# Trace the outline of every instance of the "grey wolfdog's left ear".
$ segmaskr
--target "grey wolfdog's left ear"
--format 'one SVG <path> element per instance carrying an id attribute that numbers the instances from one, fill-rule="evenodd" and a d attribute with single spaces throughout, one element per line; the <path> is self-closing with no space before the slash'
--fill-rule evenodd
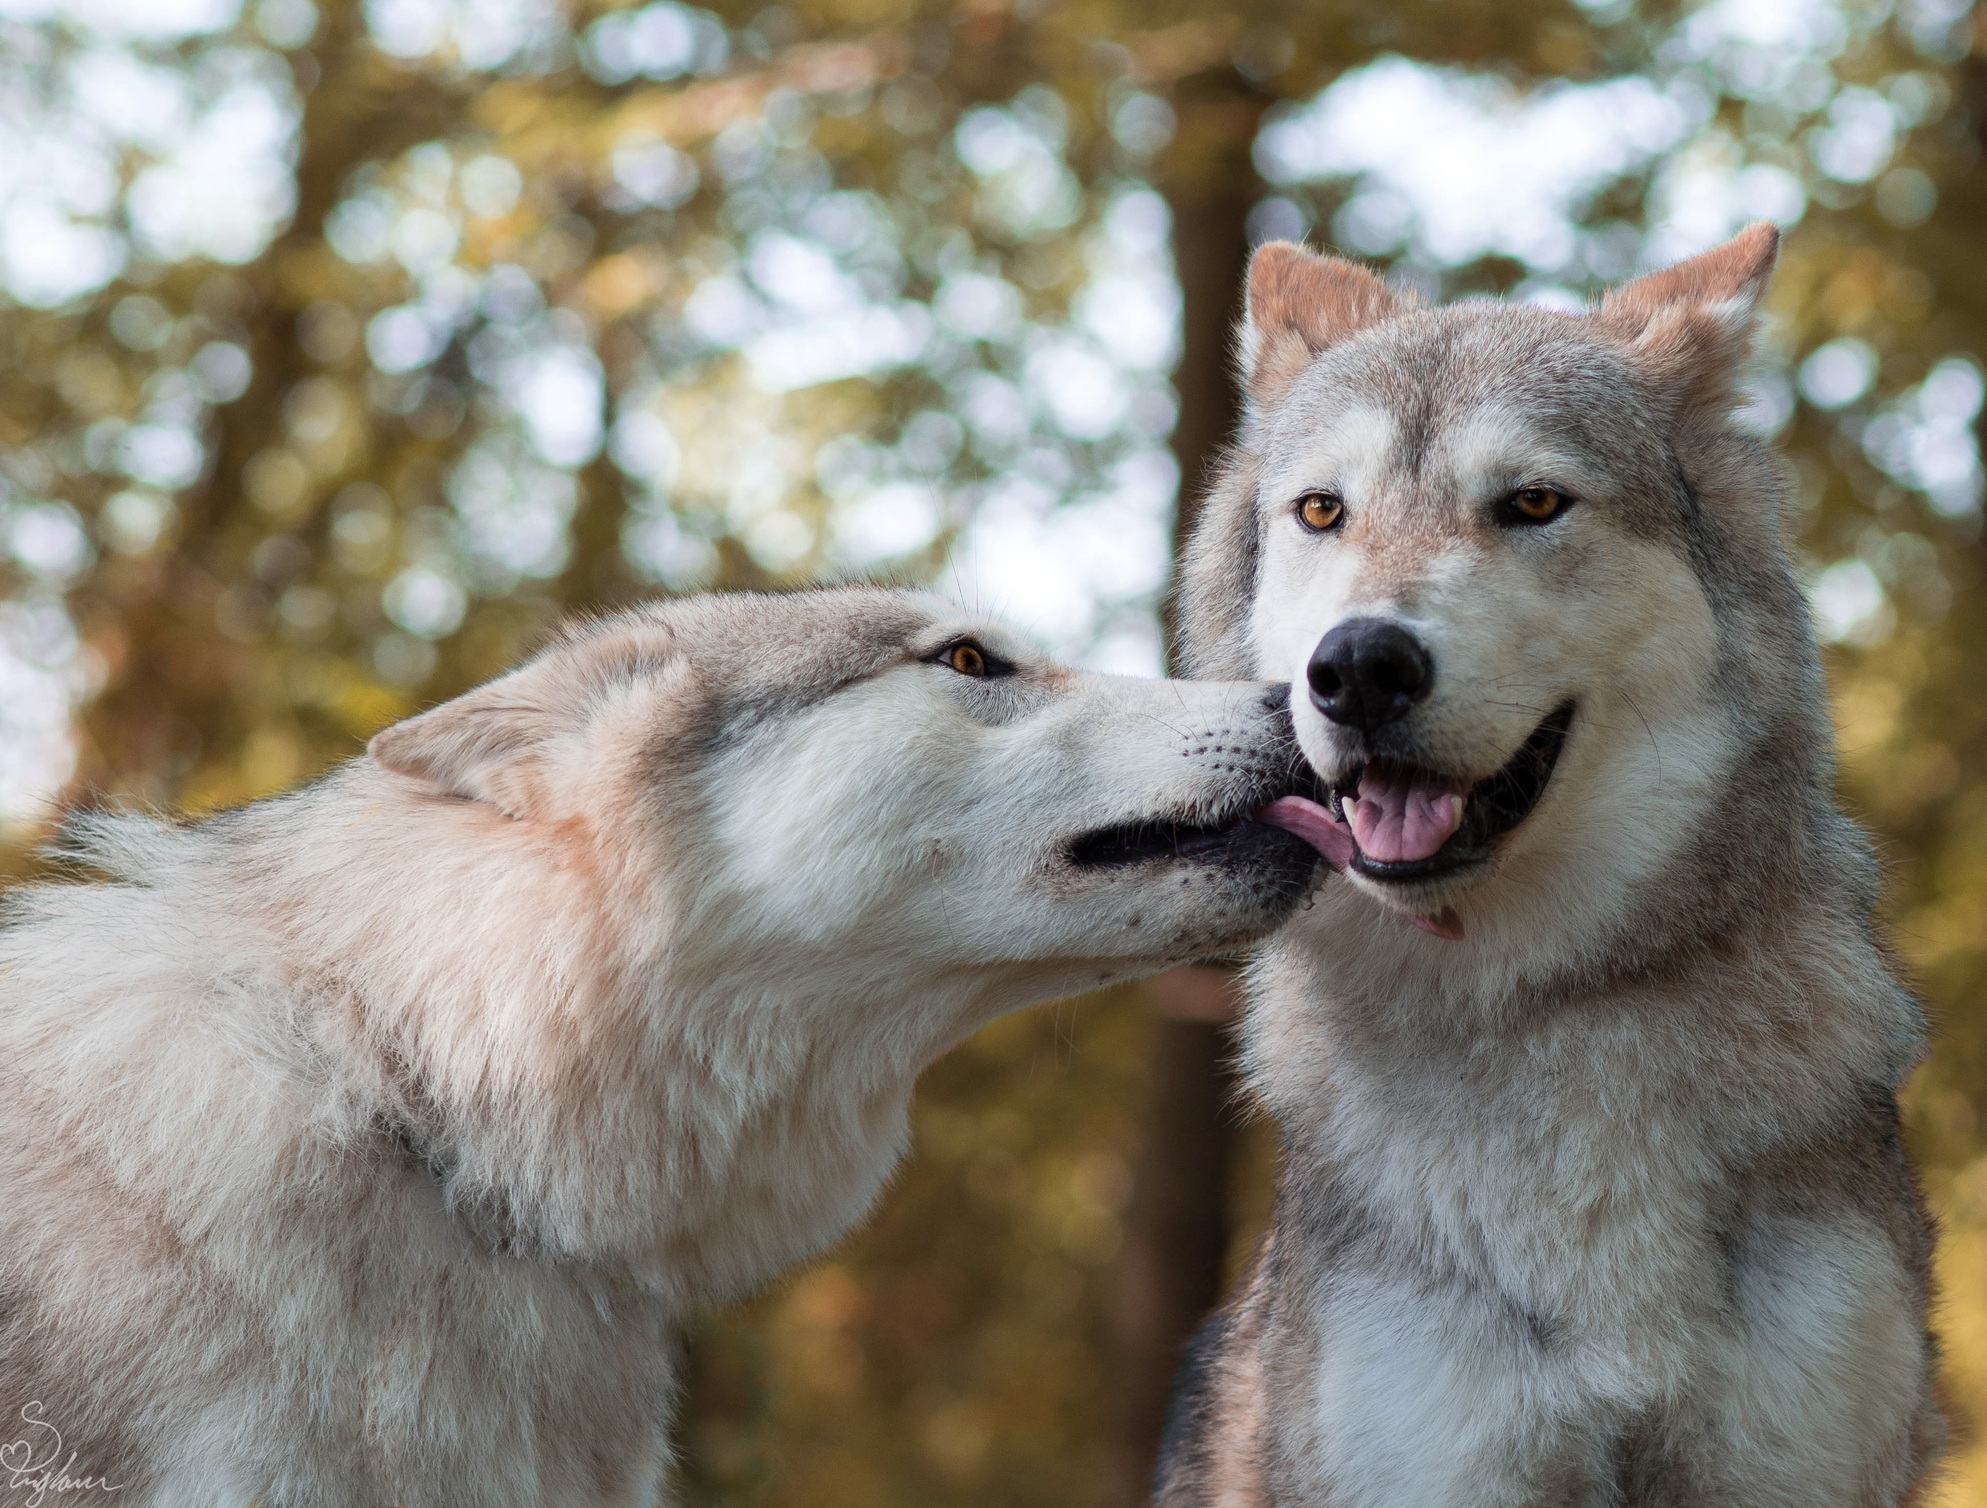
<path id="1" fill-rule="evenodd" d="M 1669 404 L 1678 425 L 1727 411 L 1736 398 L 1739 370 L 1749 343 L 1758 302 L 1775 260 L 1779 238 L 1777 228 L 1764 222 L 1753 224 L 1725 243 L 1666 269 L 1635 280 L 1607 294 L 1594 318 L 1607 333 L 1626 344 L 1631 357 L 1659 399 Z"/>
<path id="2" fill-rule="evenodd" d="M 1246 396 L 1257 407 L 1275 400 L 1319 352 L 1365 326 L 1375 324 L 1408 305 L 1364 267 L 1340 257 L 1319 255 L 1293 242 L 1273 241 L 1262 244 L 1252 255 L 1247 276 L 1245 314 L 1237 332 L 1237 352 Z"/>

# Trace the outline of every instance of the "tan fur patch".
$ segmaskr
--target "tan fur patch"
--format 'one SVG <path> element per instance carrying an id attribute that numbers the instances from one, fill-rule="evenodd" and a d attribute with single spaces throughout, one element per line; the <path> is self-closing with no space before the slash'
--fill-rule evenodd
<path id="1" fill-rule="evenodd" d="M 1739 299 L 1755 302 L 1769 275 L 1778 251 L 1779 233 L 1769 222 L 1753 223 L 1730 240 L 1703 253 L 1614 289 L 1604 298 L 1600 312 L 1602 321 L 1631 336 L 1669 306 L 1717 303 Z"/>
<path id="2" fill-rule="evenodd" d="M 1256 249 L 1249 266 L 1243 356 L 1246 386 L 1252 403 L 1271 403 L 1320 351 L 1367 325 L 1374 324 L 1411 305 L 1365 268 L 1344 258 L 1318 255 L 1295 243 L 1273 240 Z"/>
<path id="3" fill-rule="evenodd" d="M 1758 222 L 1729 241 L 1698 256 L 1615 289 L 1603 301 L 1596 318 L 1600 326 L 1624 340 L 1653 393 L 1672 408 L 1673 422 L 1685 429 L 1708 414 L 1730 406 L 1753 325 L 1756 306 L 1776 258 L 1779 236 L 1775 226 Z"/>

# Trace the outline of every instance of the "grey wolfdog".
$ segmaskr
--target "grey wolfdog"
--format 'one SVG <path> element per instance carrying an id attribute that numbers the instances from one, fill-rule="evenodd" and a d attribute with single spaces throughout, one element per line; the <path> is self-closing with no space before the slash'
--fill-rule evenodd
<path id="1" fill-rule="evenodd" d="M 1871 929 L 1878 877 L 1868 842 L 1832 801 L 1833 736 L 1812 628 L 1778 536 L 1784 492 L 1771 459 L 1733 420 L 1740 366 L 1778 238 L 1758 225 L 1718 249 L 1620 288 L 1579 317 L 1491 302 L 1421 308 L 1350 263 L 1273 243 L 1254 255 L 1241 338 L 1248 420 L 1188 551 L 1183 614 L 1196 674 L 1290 678 L 1300 742 L 1330 801 L 1290 803 L 1344 878 L 1254 956 L 1244 1037 L 1246 1075 L 1284 1133 L 1277 1213 L 1251 1277 L 1191 1346 L 1177 1385 L 1157 1493 L 1164 1507 L 1527 1508 L 1872 1508 L 1906 1501 L 1942 1449 L 1927 1306 L 1928 1226 L 1899 1137 L 1894 1088 L 1922 1054 L 1923 1021 Z"/>
<path id="2" fill-rule="evenodd" d="M 672 1327 L 689 1307 L 736 1297 L 839 1236 L 866 1210 L 904 1147 L 912 1082 L 939 1053 L 998 1013 L 1227 948 L 1270 930 L 1307 894 L 1319 860 L 1308 843 L 1250 815 L 1290 792 L 1297 758 L 1283 685 L 1181 684 L 1076 674 L 1029 653 L 997 626 L 915 593 L 841 592 L 680 600 L 578 627 L 511 674 L 380 733 L 363 756 L 309 787 L 188 827 L 128 816 L 81 819 L 67 852 L 114 878 L 19 893 L 0 939 L 0 1505 L 111 1486 L 110 1502 L 161 1508 L 653 1506 L 665 1466 Z"/>

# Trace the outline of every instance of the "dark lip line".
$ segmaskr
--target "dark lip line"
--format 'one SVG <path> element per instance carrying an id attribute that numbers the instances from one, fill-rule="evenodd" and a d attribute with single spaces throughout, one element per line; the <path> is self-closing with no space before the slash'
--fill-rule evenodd
<path id="1" fill-rule="evenodd" d="M 1471 788 L 1462 824 L 1441 849 L 1424 859 L 1399 862 L 1374 861 L 1356 849 L 1349 867 L 1364 877 L 1391 883 L 1408 883 L 1438 877 L 1482 864 L 1490 858 L 1492 841 L 1522 824 L 1536 808 L 1550 782 L 1575 714 L 1575 704 L 1568 700 L 1544 718 L 1504 766 Z M 1334 815 L 1343 821 L 1342 797 L 1355 793 L 1364 765 L 1330 787 L 1330 802 Z M 1522 788 L 1527 778 L 1520 762 L 1530 760 L 1536 770 L 1536 785 L 1527 792 Z"/>
<path id="2" fill-rule="evenodd" d="M 1068 859 L 1074 866 L 1084 869 L 1120 868 L 1177 857 L 1190 857 L 1198 851 L 1218 846 L 1245 817 L 1239 817 L 1220 825 L 1178 822 L 1160 819 L 1097 830 L 1079 836 L 1067 846 Z"/>
<path id="3" fill-rule="evenodd" d="M 1313 789 L 1300 774 L 1287 780 L 1264 783 L 1261 790 L 1224 804 L 1213 813 L 1157 815 L 1082 833 L 1065 843 L 1063 853 L 1073 866 L 1086 869 L 1116 868 L 1177 857 L 1188 857 L 1219 846 L 1237 829 L 1250 821 L 1252 814 L 1278 795 Z"/>

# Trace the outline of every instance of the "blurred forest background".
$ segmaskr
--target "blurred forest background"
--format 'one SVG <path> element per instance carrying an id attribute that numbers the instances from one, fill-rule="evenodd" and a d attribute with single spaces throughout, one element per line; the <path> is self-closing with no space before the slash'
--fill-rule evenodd
<path id="1" fill-rule="evenodd" d="M 195 811 L 268 793 L 354 753 L 376 727 L 504 667 L 565 611 L 667 592 L 885 573 L 1009 615 L 1053 650 L 1102 668 L 1157 672 L 1175 527 L 1232 415 L 1224 343 L 1248 243 L 1281 235 L 1337 246 L 1438 297 L 1504 293 L 1563 308 L 1764 216 L 1789 230 L 1745 417 L 1790 455 L 1803 568 L 1830 652 L 1849 804 L 1882 838 L 1891 927 L 1935 1014 L 1938 1048 L 1909 1091 L 1911 1127 L 1941 1219 L 1947 1386 L 1961 1441 L 1942 1505 L 1987 1505 L 1987 700 L 1981 435 L 1987 304 L 1987 29 L 1961 0 L 1720 0 L 1685 8 L 1611 0 L 792 0 L 792 4 L 479 0 L 0 0 L 0 871 L 22 875 L 49 813 L 92 792 Z M 694 1336 L 682 1443 L 689 1501 L 741 1505 L 1128 1505 L 1138 1501 L 1178 1335 L 1214 1297 L 1265 1211 L 1271 1134 L 1223 1111 L 1221 976 L 1204 970 L 1001 1022 L 933 1071 L 916 1107 L 917 1154 L 865 1232 L 745 1310 L 715 1316 Z"/>

